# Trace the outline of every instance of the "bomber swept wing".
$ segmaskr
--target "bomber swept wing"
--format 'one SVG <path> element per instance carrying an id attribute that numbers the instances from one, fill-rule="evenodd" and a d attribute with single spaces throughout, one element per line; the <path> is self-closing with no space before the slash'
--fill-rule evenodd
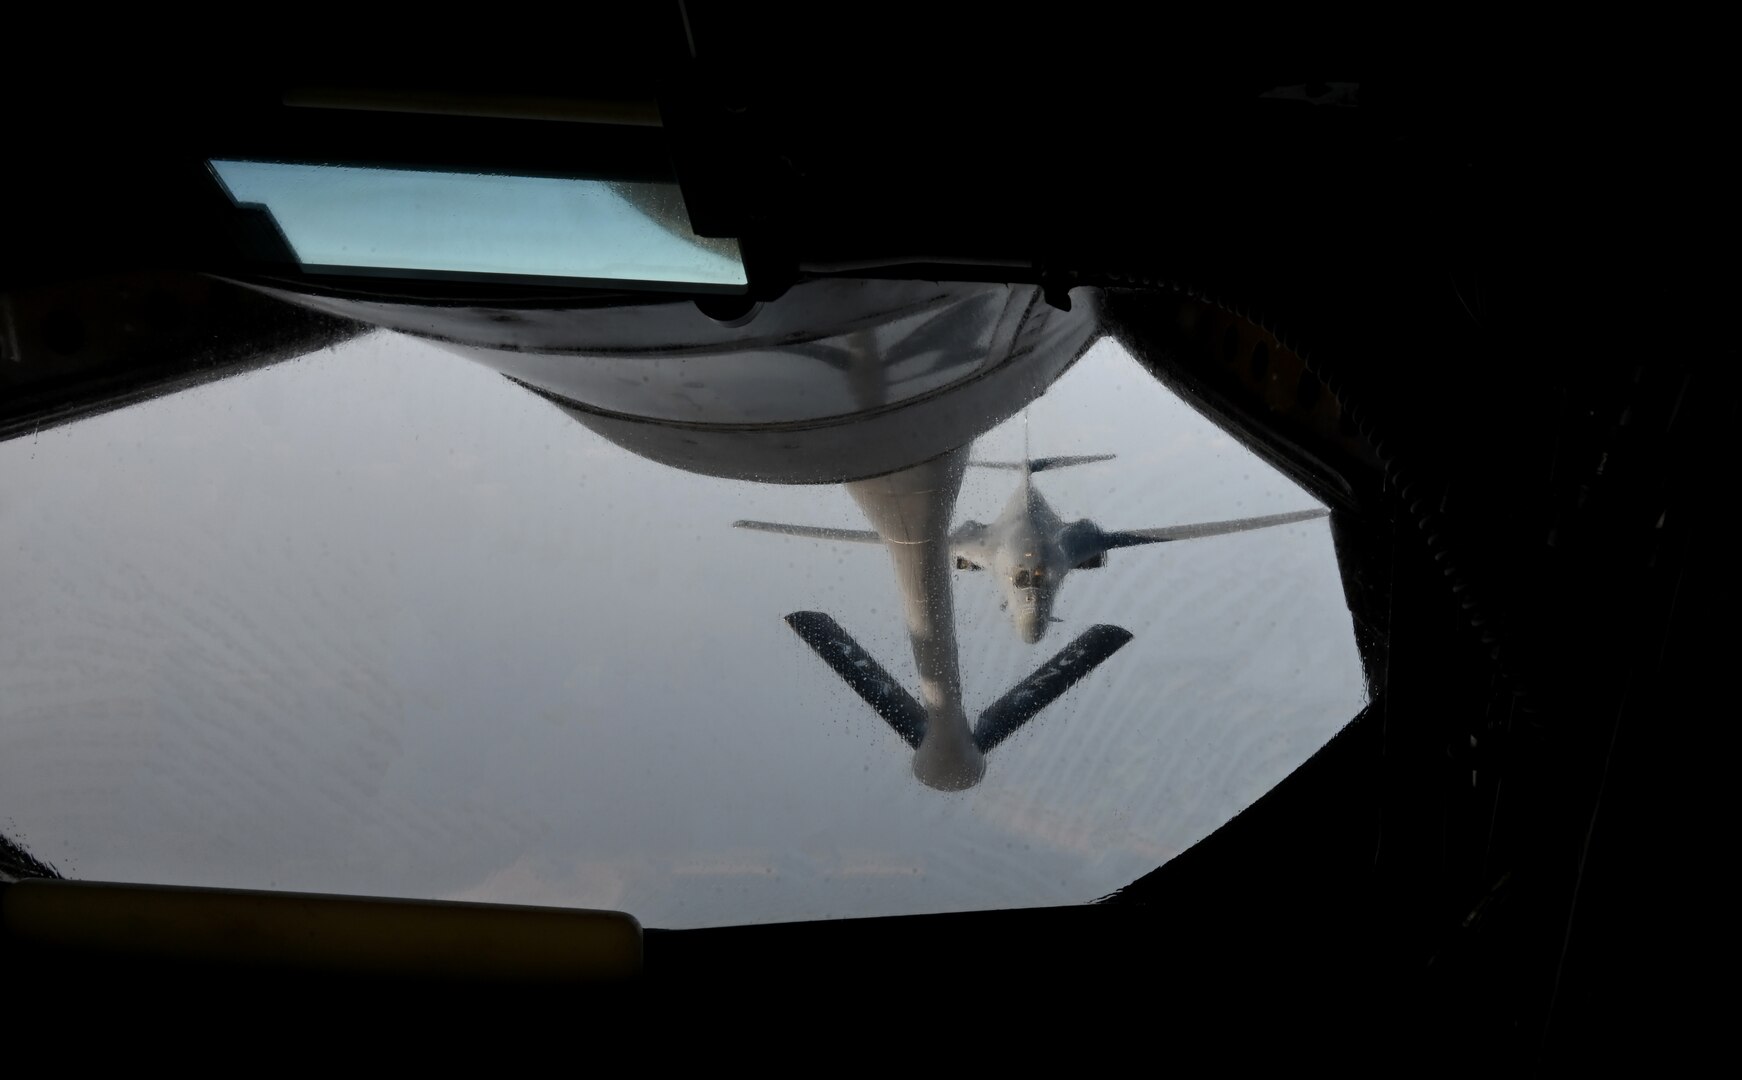
<path id="1" fill-rule="evenodd" d="M 1217 521 L 1128 530 L 1104 530 L 1087 517 L 1066 523 L 1029 482 L 1035 472 L 1110 459 L 1111 455 L 1077 455 L 1030 459 L 1014 462 L 974 461 L 967 464 L 1020 471 L 1021 481 L 998 519 L 990 524 L 966 520 L 936 539 L 945 545 L 958 570 L 989 570 L 1004 595 L 1002 609 L 1009 612 L 1020 636 L 1031 644 L 1041 639 L 1048 623 L 1060 621 L 1051 615 L 1053 601 L 1065 577 L 1073 571 L 1104 567 L 1108 551 L 1122 548 L 1232 534 L 1308 521 L 1329 515 L 1321 508 Z M 902 546 L 916 542 L 913 538 L 887 537 L 875 531 L 746 520 L 739 520 L 735 527 L 808 539 Z"/>
<path id="2" fill-rule="evenodd" d="M 1095 454 L 1093 455 L 1061 455 L 1031 459 L 1023 461 L 998 461 L 976 460 L 969 462 L 971 466 L 986 468 L 1035 473 L 1061 468 L 1110 460 L 1114 459 L 1116 455 L 1110 454 Z"/>
<path id="3" fill-rule="evenodd" d="M 1072 523 L 1062 541 L 1073 559 L 1079 562 L 1109 550 L 1142 545 L 1219 536 L 1312 520 L 1329 515 L 1327 509 L 1315 509 L 1213 522 L 1178 525 L 1147 529 L 1104 531 L 1085 519 Z M 882 539 L 875 531 L 800 525 L 748 520 L 734 521 L 734 527 L 805 538 L 860 543 L 881 543 Z M 977 543 L 986 528 L 978 523 L 967 522 L 951 533 L 952 546 L 958 548 Z M 996 467 L 1015 466 L 1021 463 L 976 463 Z M 1099 461 L 1109 455 L 1091 458 Z"/>
<path id="4" fill-rule="evenodd" d="M 858 530 L 789 524 L 750 520 L 739 520 L 733 523 L 736 528 L 814 539 L 863 543 L 881 543 L 882 539 L 877 532 L 870 530 Z"/>
<path id="5" fill-rule="evenodd" d="M 1135 530 L 1103 531 L 1085 519 L 1073 524 L 1068 541 L 1073 554 L 1087 559 L 1107 550 L 1149 544 L 1211 537 L 1301 522 L 1327 516 L 1327 509 L 1315 509 L 1205 523 L 1187 524 Z"/>

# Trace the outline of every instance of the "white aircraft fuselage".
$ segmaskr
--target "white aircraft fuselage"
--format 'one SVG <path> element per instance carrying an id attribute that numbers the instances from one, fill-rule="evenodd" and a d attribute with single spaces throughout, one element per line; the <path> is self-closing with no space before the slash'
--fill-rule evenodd
<path id="1" fill-rule="evenodd" d="M 953 546 L 959 564 L 985 568 L 996 577 L 1003 599 L 1002 605 L 1019 637 L 1027 644 L 1040 642 L 1051 620 L 1054 601 L 1063 578 L 1074 566 L 1064 548 L 1071 526 L 1058 515 L 1031 482 L 1031 475 L 1025 471 L 1022 480 L 995 521 L 984 527 L 974 522 L 964 523 Z"/>
<path id="2" fill-rule="evenodd" d="M 820 612 L 802 612 L 787 617 L 790 625 L 912 746 L 914 776 L 933 789 L 958 790 L 977 784 L 985 771 L 985 754 L 1129 640 L 1129 632 L 1114 626 L 1094 625 L 970 724 L 965 712 L 955 627 L 951 568 L 988 571 L 997 578 L 1005 609 L 1022 641 L 1033 645 L 1045 635 L 1060 586 L 1070 570 L 1104 566 L 1109 549 L 1257 529 L 1325 515 L 1318 509 L 1255 518 L 1111 533 L 1084 519 L 1068 522 L 1055 512 L 1032 482 L 1037 471 L 1105 459 L 1105 455 L 971 463 L 965 446 L 909 468 L 844 485 L 873 528 L 864 530 L 751 521 L 737 521 L 738 527 L 811 539 L 879 544 L 886 549 L 895 574 L 920 686 L 919 701 L 914 701 L 840 625 Z M 1018 487 L 992 524 L 967 521 L 952 530 L 950 522 L 967 465 L 1020 470 Z"/>

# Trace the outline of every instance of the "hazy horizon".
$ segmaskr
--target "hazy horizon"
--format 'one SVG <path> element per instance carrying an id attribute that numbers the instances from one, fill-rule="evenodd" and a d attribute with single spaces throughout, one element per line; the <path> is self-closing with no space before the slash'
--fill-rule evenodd
<path id="1" fill-rule="evenodd" d="M 828 611 L 910 688 L 916 680 L 885 552 L 733 530 L 739 517 L 864 529 L 864 519 L 840 486 L 783 487 L 689 475 L 629 454 L 492 372 L 421 342 L 382 331 L 288 363 L 0 445 L 0 543 L 8 553 L 0 666 L 0 829 L 72 877 L 619 908 L 666 927 L 1084 902 L 1120 887 L 1189 847 L 1263 794 L 1351 719 L 1365 700 L 1360 668 L 1326 522 L 1113 552 L 1105 569 L 1071 574 L 1054 611 L 1064 622 L 1035 647 L 1017 640 L 983 574 L 954 577 L 966 708 L 973 715 L 1093 622 L 1127 627 L 1134 641 L 993 753 L 981 786 L 947 795 L 915 783 L 905 747 L 781 622 L 794 609 Z M 1059 513 L 1117 530 L 1303 509 L 1314 501 L 1168 392 L 1107 338 L 1027 410 L 1034 455 L 1116 453 L 1116 460 L 1042 474 L 1035 482 Z M 1013 488 L 1011 473 L 970 469 L 955 516 L 992 520 Z M 1021 457 L 1020 415 L 979 439 L 976 457 Z"/>

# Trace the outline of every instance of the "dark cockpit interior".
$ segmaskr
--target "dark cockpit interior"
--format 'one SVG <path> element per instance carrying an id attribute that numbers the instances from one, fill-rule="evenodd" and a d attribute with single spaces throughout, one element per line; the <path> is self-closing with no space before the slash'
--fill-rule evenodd
<path id="1" fill-rule="evenodd" d="M 695 476 L 845 487 L 864 516 L 807 535 L 888 543 L 898 584 L 952 627 L 931 583 L 989 562 L 947 546 L 950 510 L 971 441 L 1016 416 L 1103 336 L 1193 411 L 1324 507 L 1366 703 L 1285 778 L 1195 843 L 1100 897 L 1008 909 L 669 928 L 610 911 L 84 880 L 18 835 L 0 845 L 0 964 L 19 1024 L 158 1024 L 189 1015 L 306 1033 L 326 1015 L 419 1008 L 467 1018 L 474 1045 L 521 1026 L 577 1044 L 700 1062 L 935 1049 L 939 1063 L 1032 1053 L 1106 1070 L 1123 1061 L 1560 1072 L 1634 1055 L 1673 1061 L 1708 1032 L 1721 972 L 1711 825 L 1725 787 L 1713 743 L 1735 563 L 1715 541 L 1726 500 L 1708 481 L 1739 400 L 1716 272 L 1686 250 L 1719 239 L 1697 90 L 1615 54 L 1578 64 L 1552 50 L 1428 59 L 1414 46 L 1352 51 L 1343 32 L 1222 15 L 1046 13 L 960 23 L 878 9 L 773 17 L 675 2 L 545 15 L 346 19 L 344 30 L 222 24 L 188 36 L 158 26 L 149 47 L 27 14 L 11 43 L 66 54 L 53 87 L 9 64 L 0 225 L 0 438 L 13 443 L 388 331 L 477 361 L 613 447 Z M 1074 684 L 1112 686 L 1129 632 L 1096 624 L 1052 660 L 1061 681 L 1030 703 L 1046 666 L 972 724 L 958 698 L 956 648 L 913 633 L 918 699 L 874 663 L 849 686 L 950 787 Z M 796 649 L 857 646 L 832 619 L 770 612 L 792 678 L 833 677 Z M 49 730 L 0 700 L 0 757 Z M 1140 577 L 1110 542 L 1068 567 Z M 1024 565 L 1015 588 L 1076 589 Z"/>

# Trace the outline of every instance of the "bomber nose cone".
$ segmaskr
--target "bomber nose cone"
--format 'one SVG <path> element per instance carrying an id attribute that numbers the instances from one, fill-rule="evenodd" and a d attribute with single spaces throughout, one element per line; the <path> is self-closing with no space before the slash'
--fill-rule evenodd
<path id="1" fill-rule="evenodd" d="M 1046 602 L 1040 590 L 1025 590 L 1013 606 L 1012 615 L 1019 635 L 1025 644 L 1035 644 L 1044 636 L 1049 620 L 1050 604 Z"/>

